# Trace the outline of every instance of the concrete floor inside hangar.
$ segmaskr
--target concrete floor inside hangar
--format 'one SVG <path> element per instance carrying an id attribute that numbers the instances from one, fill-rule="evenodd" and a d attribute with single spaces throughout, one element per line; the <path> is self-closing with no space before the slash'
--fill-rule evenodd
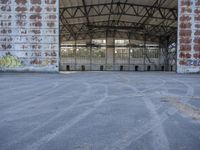
<path id="1" fill-rule="evenodd" d="M 3 150 L 200 150 L 200 75 L 183 75 L 172 73 L 152 72 L 74 72 L 72 73 L 49 74 L 31 73 L 0 73 L 0 149 Z"/>

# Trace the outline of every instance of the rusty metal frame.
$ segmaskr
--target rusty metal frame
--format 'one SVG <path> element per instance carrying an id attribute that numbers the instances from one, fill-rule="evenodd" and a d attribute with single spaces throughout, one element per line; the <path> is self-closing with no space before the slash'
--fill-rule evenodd
<path id="1" fill-rule="evenodd" d="M 176 43 L 177 31 L 178 8 L 172 8 L 162 7 L 166 0 L 156 0 L 151 6 L 147 5 L 141 5 L 127 2 L 127 0 L 123 2 L 117 1 L 112 0 L 111 3 L 104 3 L 94 4 L 88 5 L 85 0 L 82 0 L 82 5 L 73 6 L 65 7 L 60 8 L 60 37 L 67 41 L 87 40 L 88 39 L 109 38 L 109 37 L 115 38 L 119 38 L 130 39 L 134 39 L 146 42 L 151 41 L 157 43 L 161 45 L 167 42 L 169 46 L 172 43 Z M 123 21 L 122 18 L 124 16 L 140 17 L 139 21 Z M 107 15 L 108 19 L 101 21 L 91 21 L 90 18 Z M 169 59 L 168 53 L 166 52 L 161 54 L 165 59 Z M 149 24 L 149 20 L 159 20 L 159 24 L 150 23 Z M 81 18 L 85 18 L 85 22 L 84 20 L 77 22 L 79 23 L 73 21 Z M 168 47 L 165 47 L 165 51 L 168 51 Z M 116 33 L 114 37 L 112 35 L 112 33 Z M 130 10 L 135 13 L 129 13 Z M 129 49 L 129 56 L 130 54 L 130 47 Z M 107 62 L 107 56 L 106 57 L 106 64 Z M 114 15 L 116 17 L 110 17 Z M 105 54 L 107 55 L 107 49 Z M 162 41 L 159 39 L 163 39 Z M 174 54 L 169 55 L 175 55 Z"/>
<path id="2" fill-rule="evenodd" d="M 60 8 L 60 19 L 62 23 L 61 28 L 61 36 L 65 37 L 66 40 L 83 39 L 89 39 L 93 36 L 98 38 L 97 34 L 100 32 L 108 32 L 111 30 L 123 30 L 123 32 L 128 32 L 127 34 L 131 35 L 133 33 L 134 35 L 143 34 L 151 35 L 156 36 L 167 36 L 172 34 L 176 36 L 176 28 L 172 24 L 177 21 L 177 16 L 178 12 L 176 8 L 170 8 L 162 7 L 165 1 L 166 0 L 157 0 L 152 6 L 135 4 L 133 3 L 128 3 L 127 1 L 123 2 L 116 2 L 112 1 L 111 3 L 104 3 L 88 5 L 86 4 L 85 0 L 82 0 L 82 5 L 65 7 Z M 121 20 L 122 15 L 127 16 L 136 16 L 141 18 L 139 22 L 126 22 Z M 96 17 L 99 16 L 108 16 L 108 21 L 90 22 L 90 17 Z M 157 25 L 146 23 L 150 19 L 156 19 L 161 20 L 161 23 Z M 86 22 L 74 23 L 73 24 L 73 20 L 80 18 L 86 18 Z M 110 19 L 112 15 L 119 17 L 116 20 Z M 133 14 L 129 14 L 129 10 L 132 10 Z M 145 14 L 139 14 L 142 10 Z M 119 10 L 116 13 L 115 9 Z M 157 13 L 157 15 L 154 14 Z"/>

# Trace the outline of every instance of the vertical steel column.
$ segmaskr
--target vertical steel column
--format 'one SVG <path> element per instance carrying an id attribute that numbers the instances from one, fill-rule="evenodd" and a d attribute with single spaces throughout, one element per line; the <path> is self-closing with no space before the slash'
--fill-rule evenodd
<path id="1" fill-rule="evenodd" d="M 143 52 L 143 71 L 146 71 L 146 34 L 144 34 L 144 39 Z"/>
<path id="2" fill-rule="evenodd" d="M 177 53 L 178 47 L 177 41 L 178 43 L 178 41 L 176 39 L 175 46 L 176 55 L 179 53 Z M 175 68 L 176 72 L 178 72 L 177 67 L 177 61 L 178 61 L 176 56 L 175 62 Z"/>
<path id="3" fill-rule="evenodd" d="M 114 29 L 113 36 L 113 40 L 112 38 L 113 44 L 112 42 L 113 50 L 113 70 L 115 70 L 115 62 L 116 64 L 115 57 L 115 31 Z"/>
<path id="4" fill-rule="evenodd" d="M 75 39 L 74 43 L 75 41 L 74 46 L 75 59 L 75 70 L 77 70 L 77 40 Z"/>
<path id="5" fill-rule="evenodd" d="M 92 37 L 90 37 L 90 72 L 92 69 Z"/>
<path id="6" fill-rule="evenodd" d="M 128 53 L 128 69 L 130 72 L 130 51 L 131 47 L 130 44 L 131 46 L 130 37 L 129 39 L 129 45 L 128 50 L 129 48 Z"/>
<path id="7" fill-rule="evenodd" d="M 165 62 L 164 60 L 165 66 L 165 71 L 169 71 L 169 56 L 168 58 L 169 54 L 169 37 L 166 37 L 166 43 L 165 47 L 166 45 L 165 50 L 165 57 L 164 55 L 165 59 L 164 57 Z"/>
<path id="8" fill-rule="evenodd" d="M 58 58 L 59 58 L 58 63 L 59 66 L 58 67 L 59 70 L 57 71 L 61 71 L 61 33 L 60 28 L 61 30 L 60 25 L 60 19 L 58 19 L 58 40 L 59 38 L 58 51 L 59 49 L 58 54 L 59 55 Z M 60 1 L 58 1 L 58 11 L 57 9 L 58 13 L 58 18 L 60 18 L 60 10 L 59 12 L 60 8 Z"/>
<path id="9" fill-rule="evenodd" d="M 106 31 L 106 48 L 105 61 L 105 70 L 107 70 L 107 63 L 108 65 L 107 61 L 108 53 L 107 55 L 108 51 L 107 48 L 108 50 L 108 43 L 107 45 L 108 41 L 108 31 Z"/>
<path id="10" fill-rule="evenodd" d="M 159 45 L 158 58 L 158 68 L 157 68 L 160 72 L 161 64 L 161 47 L 162 49 L 161 41 L 161 37 L 159 37 Z"/>

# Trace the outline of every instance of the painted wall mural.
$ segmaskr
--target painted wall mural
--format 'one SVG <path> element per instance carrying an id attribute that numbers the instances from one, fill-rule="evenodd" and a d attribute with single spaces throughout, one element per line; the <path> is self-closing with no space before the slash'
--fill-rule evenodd
<path id="1" fill-rule="evenodd" d="M 177 58 L 178 58 L 177 64 L 179 73 L 187 73 L 200 72 L 200 0 L 179 0 L 179 15 L 178 34 L 178 54 Z"/>
<path id="2" fill-rule="evenodd" d="M 10 68 L 23 67 L 22 61 L 18 58 L 14 56 L 13 56 L 9 53 L 8 52 L 5 56 L 1 57 L 0 58 L 0 67 L 3 68 Z"/>
<path id="3" fill-rule="evenodd" d="M 0 70 L 5 71 L 24 71 L 22 70 L 31 71 L 58 71 L 59 67 L 59 5 L 59 0 L 0 0 Z"/>

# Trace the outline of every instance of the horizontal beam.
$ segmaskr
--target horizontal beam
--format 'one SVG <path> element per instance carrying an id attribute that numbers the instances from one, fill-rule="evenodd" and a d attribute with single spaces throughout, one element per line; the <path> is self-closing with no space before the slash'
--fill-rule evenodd
<path id="1" fill-rule="evenodd" d="M 163 9 L 173 10 L 177 11 L 177 8 L 161 7 L 163 6 L 159 7 L 157 6 L 145 5 L 139 4 L 127 2 L 123 3 L 125 2 L 113 2 L 112 5 L 127 5 L 141 7 L 151 8 L 156 9 L 154 8 L 160 9 L 158 8 Z M 84 5 L 87 7 L 103 6 L 111 5 L 111 3 L 98 3 L 100 4 L 96 4 Z M 79 7 L 77 8 L 85 7 L 82 5 L 77 5 L 75 6 L 70 6 L 60 7 L 60 9 L 73 9 Z"/>
<path id="2" fill-rule="evenodd" d="M 140 24 L 132 22 L 122 21 L 118 21 L 120 22 L 115 23 L 115 21 L 110 21 L 112 22 L 112 26 L 110 25 L 106 25 L 109 23 L 106 21 L 99 21 L 95 22 L 90 22 L 89 26 L 87 23 L 77 23 L 72 25 L 71 23 L 70 27 L 71 27 L 73 31 L 80 33 L 81 32 L 87 32 L 88 29 L 95 31 L 104 29 L 111 30 L 126 30 L 127 32 L 131 32 L 133 33 L 138 32 L 147 33 L 145 34 L 161 35 L 165 35 L 172 32 L 176 32 L 177 31 L 177 27 L 170 26 L 163 24 L 156 25 L 150 24 Z M 65 24 L 61 26 L 61 28 L 65 26 Z"/>
<path id="3" fill-rule="evenodd" d="M 115 33 L 115 38 L 122 39 L 132 39 L 141 41 L 145 40 L 142 38 L 144 38 L 144 34 L 136 32 L 131 34 L 131 36 L 129 32 L 121 31 L 116 30 Z M 113 37 L 113 31 L 103 30 L 99 30 L 97 31 L 93 31 L 92 33 L 93 39 L 105 38 L 107 33 L 108 38 L 109 37 Z M 79 32 L 77 35 L 77 40 L 83 40 L 90 39 L 90 36 L 88 32 L 87 31 L 85 32 Z M 65 33 L 63 32 L 60 36 L 65 38 L 66 41 L 72 41 L 74 40 L 72 35 L 69 34 L 71 33 Z M 157 36 L 153 34 L 148 36 L 147 37 L 147 41 L 153 42 L 158 41 L 160 36 Z"/>
<path id="4" fill-rule="evenodd" d="M 137 25 L 152 26 L 156 26 L 157 27 L 159 25 L 159 26 L 163 26 L 173 28 L 177 28 L 177 24 L 174 25 L 176 26 L 170 25 L 166 25 L 160 24 L 156 25 L 158 24 L 145 23 L 145 24 L 134 22 L 131 21 L 133 20 L 124 21 L 120 21 L 116 24 L 114 23 L 118 21 L 114 20 L 110 20 L 111 23 L 112 21 L 113 25 L 118 25 L 123 24 L 132 25 L 133 24 Z M 88 25 L 99 24 L 103 24 L 107 25 L 107 23 L 108 21 L 93 21 Z M 74 23 L 69 23 L 69 25 L 73 26 L 74 25 L 78 25 L 87 24 L 87 22 L 80 22 L 82 21 Z"/>
<path id="5" fill-rule="evenodd" d="M 63 9 L 65 12 L 64 14 L 66 19 L 83 18 L 85 18 L 85 9 L 88 10 L 87 13 L 87 17 L 93 17 L 109 15 L 124 15 L 131 16 L 144 17 L 158 19 L 177 20 L 177 16 L 178 12 L 176 8 L 169 8 L 152 6 L 146 5 L 142 5 L 131 3 L 125 3 L 119 2 L 117 3 L 112 3 L 114 4 L 109 3 L 105 3 L 88 5 L 83 6 L 83 5 L 78 6 L 74 6 L 64 7 L 60 8 L 61 12 Z M 152 9 L 157 11 L 158 12 L 153 15 L 150 13 Z M 116 13 L 115 11 L 117 8 L 118 12 Z"/>
<path id="6" fill-rule="evenodd" d="M 108 44 L 103 45 L 99 44 L 100 45 L 95 44 L 91 43 L 93 44 L 78 45 L 77 43 L 77 47 L 87 48 L 90 47 L 111 47 L 109 48 L 116 47 L 124 47 L 122 48 L 126 47 L 129 48 L 127 47 L 134 48 L 132 47 L 137 48 L 144 48 L 144 46 L 142 45 L 131 44 L 123 45 L 117 45 L 119 44 L 115 45 L 106 45 Z M 60 46 L 62 47 L 69 48 L 74 47 L 75 44 L 71 44 L 71 46 L 69 43 L 68 45 L 61 46 L 63 45 Z M 158 46 L 146 46 L 147 48 L 156 47 L 160 47 Z"/>

